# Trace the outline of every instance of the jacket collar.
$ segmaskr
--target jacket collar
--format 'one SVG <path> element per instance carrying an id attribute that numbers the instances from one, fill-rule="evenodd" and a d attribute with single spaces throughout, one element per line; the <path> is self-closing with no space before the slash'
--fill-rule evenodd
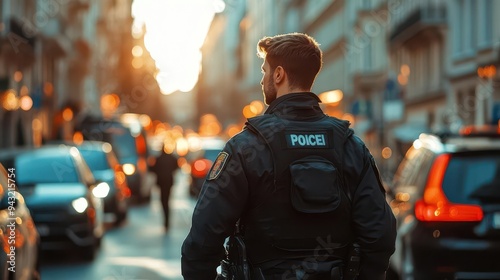
<path id="1" fill-rule="evenodd" d="M 297 93 L 290 93 L 282 96 L 273 101 L 267 109 L 264 114 L 275 114 L 279 116 L 296 116 L 300 118 L 304 117 L 305 118 L 319 115 L 324 116 L 324 114 L 319 105 L 321 101 L 317 95 L 311 92 L 299 92 Z"/>

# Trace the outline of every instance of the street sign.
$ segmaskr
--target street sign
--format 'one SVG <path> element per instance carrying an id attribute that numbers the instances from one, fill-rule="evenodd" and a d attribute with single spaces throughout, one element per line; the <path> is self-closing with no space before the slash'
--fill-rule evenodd
<path id="1" fill-rule="evenodd" d="M 497 125 L 499 123 L 500 119 L 500 102 L 495 102 L 492 109 L 492 124 Z"/>

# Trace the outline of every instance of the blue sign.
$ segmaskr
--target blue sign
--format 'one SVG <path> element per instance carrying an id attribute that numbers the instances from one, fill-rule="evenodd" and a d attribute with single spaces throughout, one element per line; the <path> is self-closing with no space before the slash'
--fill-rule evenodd
<path id="1" fill-rule="evenodd" d="M 388 79 L 386 83 L 386 85 L 384 93 L 384 100 L 387 101 L 398 100 L 401 98 L 401 94 L 400 92 L 401 90 L 397 83 L 392 79 Z"/>
<path id="2" fill-rule="evenodd" d="M 36 86 L 36 87 L 32 92 L 31 96 L 33 103 L 32 108 L 37 109 L 41 108 L 42 103 L 42 99 L 43 95 L 42 86 Z"/>
<path id="3" fill-rule="evenodd" d="M 497 125 L 499 123 L 500 119 L 500 102 L 495 102 L 492 109 L 492 124 Z"/>
<path id="4" fill-rule="evenodd" d="M 351 109 L 351 113 L 356 116 L 361 116 L 372 117 L 372 105 L 371 101 L 363 100 L 356 100 L 353 104 Z"/>

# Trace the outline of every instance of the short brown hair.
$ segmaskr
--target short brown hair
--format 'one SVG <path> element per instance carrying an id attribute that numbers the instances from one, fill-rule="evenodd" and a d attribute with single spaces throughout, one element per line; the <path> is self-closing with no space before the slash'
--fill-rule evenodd
<path id="1" fill-rule="evenodd" d="M 267 59 L 272 71 L 278 66 L 282 66 L 289 77 L 290 82 L 290 86 L 297 86 L 303 88 L 311 88 L 315 78 L 322 66 L 322 53 L 316 40 L 308 35 L 300 33 L 290 33 L 268 37 L 264 37 L 258 42 L 257 49 L 257 55 L 263 59 Z"/>

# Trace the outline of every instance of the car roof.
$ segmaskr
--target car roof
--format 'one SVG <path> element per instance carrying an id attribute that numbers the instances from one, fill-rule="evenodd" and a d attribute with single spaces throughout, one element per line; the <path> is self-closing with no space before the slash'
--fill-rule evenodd
<path id="1" fill-rule="evenodd" d="M 500 150 L 500 138 L 481 135 L 476 136 L 450 135 L 443 135 L 422 133 L 416 141 L 415 139 L 414 146 L 424 147 L 438 154 L 441 153 L 450 153 L 472 151 Z"/>
<path id="2" fill-rule="evenodd" d="M 0 151 L 0 161 L 3 160 L 11 159 L 23 153 L 28 152 L 34 150 L 34 148 L 32 147 L 15 147 L 11 148 L 3 150 Z"/>
<path id="3" fill-rule="evenodd" d="M 6 150 L 0 152 L 0 161 L 5 167 L 9 168 L 14 166 L 16 161 L 20 158 L 22 158 L 25 160 L 30 160 L 36 158 L 65 158 L 74 157 L 71 152 L 71 147 L 64 145 L 44 145 L 36 148 L 34 147 L 16 147 Z"/>
<path id="4" fill-rule="evenodd" d="M 111 144 L 107 142 L 94 140 L 84 140 L 83 142 L 77 143 L 70 141 L 63 141 L 49 142 L 55 144 L 59 143 L 63 145 L 72 146 L 76 147 L 81 150 L 83 149 L 85 150 L 106 151 L 106 152 L 111 150 Z"/>
<path id="5" fill-rule="evenodd" d="M 45 145 L 37 148 L 30 151 L 30 155 L 35 156 L 50 156 L 48 157 L 66 155 L 70 153 L 71 147 L 67 145 L 59 144 L 61 145 Z M 27 153 L 23 153 L 23 155 L 25 154 Z"/>
<path id="6" fill-rule="evenodd" d="M 11 148 L 7 150 L 0 151 L 0 159 L 7 159 L 12 158 L 28 153 L 35 155 L 63 154 L 67 154 L 71 147 L 63 144 L 49 144 L 47 145 L 43 145 L 39 147 L 17 147 Z"/>

